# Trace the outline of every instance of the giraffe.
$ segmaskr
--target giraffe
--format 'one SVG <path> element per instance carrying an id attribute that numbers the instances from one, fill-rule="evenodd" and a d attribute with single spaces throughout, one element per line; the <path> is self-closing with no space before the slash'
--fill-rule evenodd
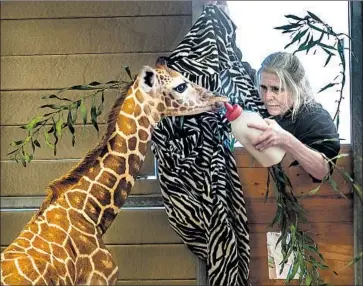
<path id="1" fill-rule="evenodd" d="M 109 115 L 107 131 L 95 149 L 91 150 L 69 173 L 51 183 L 48 188 L 48 195 L 38 211 L 15 240 L 1 254 L 1 285 L 46 285 L 50 284 L 65 285 L 115 285 L 118 275 L 118 268 L 101 238 L 114 220 L 132 189 L 145 157 L 153 129 L 163 116 L 176 116 L 197 114 L 217 109 L 229 100 L 225 97 L 213 95 L 206 90 L 188 81 L 179 73 L 162 64 L 157 64 L 154 69 L 148 66 L 143 67 L 134 82 L 120 92 L 124 94 L 116 102 Z"/>

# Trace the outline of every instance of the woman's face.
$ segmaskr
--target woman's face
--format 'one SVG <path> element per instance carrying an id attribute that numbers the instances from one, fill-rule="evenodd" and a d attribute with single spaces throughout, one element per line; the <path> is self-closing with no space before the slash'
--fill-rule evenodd
<path id="1" fill-rule="evenodd" d="M 260 88 L 259 86 L 262 99 L 266 107 L 269 114 L 273 116 L 285 114 L 292 106 L 293 104 L 292 100 L 291 91 L 285 90 L 283 86 L 280 87 L 280 81 L 278 76 L 274 73 L 266 72 L 261 72 Z"/>

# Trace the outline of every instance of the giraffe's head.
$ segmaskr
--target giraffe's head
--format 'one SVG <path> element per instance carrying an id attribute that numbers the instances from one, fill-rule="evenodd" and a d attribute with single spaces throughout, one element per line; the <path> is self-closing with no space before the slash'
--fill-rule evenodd
<path id="1" fill-rule="evenodd" d="M 138 87 L 145 98 L 147 102 L 153 102 L 152 105 L 156 106 L 161 117 L 166 116 L 179 116 L 200 114 L 201 112 L 213 111 L 223 106 L 223 102 L 228 102 L 228 98 L 223 96 L 215 96 L 207 90 L 189 81 L 179 73 L 169 68 L 165 65 L 157 64 L 155 69 L 145 65 L 138 76 Z"/>

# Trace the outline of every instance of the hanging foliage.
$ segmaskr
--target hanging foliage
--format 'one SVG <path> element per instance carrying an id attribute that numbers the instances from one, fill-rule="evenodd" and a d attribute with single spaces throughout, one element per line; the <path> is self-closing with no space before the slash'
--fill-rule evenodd
<path id="1" fill-rule="evenodd" d="M 326 285 L 319 272 L 321 269 L 329 269 L 322 254 L 320 252 L 318 246 L 314 241 L 305 231 L 301 230 L 300 223 L 307 223 L 305 216 L 306 212 L 301 206 L 294 195 L 292 184 L 279 165 L 273 168 L 270 168 L 269 173 L 268 186 L 271 176 L 275 185 L 275 194 L 277 202 L 277 211 L 271 225 L 277 224 L 281 232 L 281 236 L 277 244 L 281 243 L 283 259 L 280 274 L 281 274 L 291 255 L 292 257 L 292 263 L 288 272 L 285 282 L 289 284 L 298 272 L 299 278 L 299 285 Z M 312 50 L 315 56 L 316 49 L 322 49 L 327 55 L 324 67 L 328 65 L 333 57 L 338 56 L 340 70 L 338 75 L 329 83 L 320 89 L 318 93 L 322 92 L 333 87 L 338 86 L 339 98 L 337 101 L 337 108 L 333 118 L 338 129 L 339 125 L 339 116 L 341 103 L 344 98 L 343 91 L 346 80 L 346 65 L 344 39 L 350 40 L 349 36 L 343 33 L 336 33 L 331 27 L 312 12 L 307 11 L 307 15 L 303 18 L 293 15 L 286 15 L 285 17 L 290 20 L 289 24 L 274 28 L 290 35 L 291 41 L 284 47 L 285 49 L 293 45 L 298 45 L 293 54 L 304 51 L 308 54 Z M 330 162 L 333 169 L 337 172 L 352 186 L 352 190 L 356 192 L 363 203 L 363 198 L 362 189 L 344 169 L 336 165 L 333 160 L 348 156 L 350 154 L 340 154 L 332 159 L 325 158 Z M 308 196 L 316 194 L 324 183 L 328 183 L 334 191 L 345 197 L 339 190 L 335 181 L 330 173 L 329 173 L 318 186 L 309 192 Z M 362 256 L 353 259 L 350 265 L 358 261 Z M 334 270 L 334 275 L 338 275 Z M 266 191 L 266 200 L 268 195 Z"/>
<path id="2" fill-rule="evenodd" d="M 77 85 L 60 90 L 52 94 L 43 96 L 42 99 L 52 99 L 55 103 L 42 105 L 38 108 L 45 110 L 43 114 L 35 116 L 26 124 L 18 127 L 25 130 L 25 138 L 20 140 L 13 140 L 10 145 L 14 148 L 7 155 L 12 159 L 26 167 L 33 159 L 37 148 L 41 148 L 40 142 L 40 138 L 43 137 L 46 146 L 53 150 L 54 156 L 57 154 L 57 146 L 64 130 L 67 129 L 70 133 L 72 138 L 71 143 L 73 147 L 76 142 L 75 125 L 77 118 L 80 115 L 82 119 L 82 125 L 86 126 L 89 117 L 93 126 L 99 133 L 98 121 L 98 117 L 102 114 L 104 107 L 105 96 L 104 92 L 108 90 L 119 90 L 122 86 L 131 84 L 126 81 L 111 81 L 104 83 L 94 81 L 85 85 Z M 70 90 L 87 91 L 93 91 L 85 95 L 74 101 L 62 96 L 63 93 Z M 127 73 L 132 81 L 133 80 L 129 68 L 125 67 Z M 87 100 L 90 102 L 90 110 L 87 110 L 86 105 Z"/>
<path id="3" fill-rule="evenodd" d="M 338 129 L 339 125 L 339 118 L 340 108 L 343 98 L 344 100 L 343 92 L 346 81 L 346 65 L 345 50 L 350 48 L 345 47 L 346 40 L 351 40 L 347 34 L 343 33 L 336 33 L 331 26 L 326 23 L 313 13 L 307 10 L 307 15 L 303 18 L 293 15 L 284 15 L 290 21 L 289 24 L 277 27 L 274 29 L 281 30 L 283 34 L 290 34 L 291 41 L 284 47 L 285 49 L 293 45 L 297 45 L 297 48 L 294 52 L 294 54 L 305 51 L 307 55 L 312 50 L 314 55 L 318 49 L 322 50 L 326 55 L 324 66 L 325 68 L 331 61 L 332 57 L 338 57 L 340 70 L 334 79 L 319 90 L 319 93 L 334 87 L 338 87 L 337 92 L 339 92 L 339 98 L 337 101 L 337 108 L 333 118 Z M 355 57 L 355 56 L 352 52 L 352 56 Z"/>

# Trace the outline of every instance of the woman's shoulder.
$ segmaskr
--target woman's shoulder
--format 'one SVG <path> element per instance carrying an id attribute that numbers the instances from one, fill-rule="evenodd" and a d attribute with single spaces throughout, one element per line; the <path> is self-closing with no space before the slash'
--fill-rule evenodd
<path id="1" fill-rule="evenodd" d="M 301 107 L 297 115 L 297 119 L 302 120 L 315 119 L 313 118 L 327 119 L 333 122 L 332 118 L 328 111 L 325 109 L 323 107 L 320 103 L 314 102 L 314 103 L 307 105 Z"/>
<path id="2" fill-rule="evenodd" d="M 314 139 L 321 137 L 333 138 L 338 137 L 337 129 L 331 116 L 327 110 L 319 103 L 315 103 L 308 106 L 302 107 L 296 117 L 296 135 L 302 139 L 312 138 Z"/>

